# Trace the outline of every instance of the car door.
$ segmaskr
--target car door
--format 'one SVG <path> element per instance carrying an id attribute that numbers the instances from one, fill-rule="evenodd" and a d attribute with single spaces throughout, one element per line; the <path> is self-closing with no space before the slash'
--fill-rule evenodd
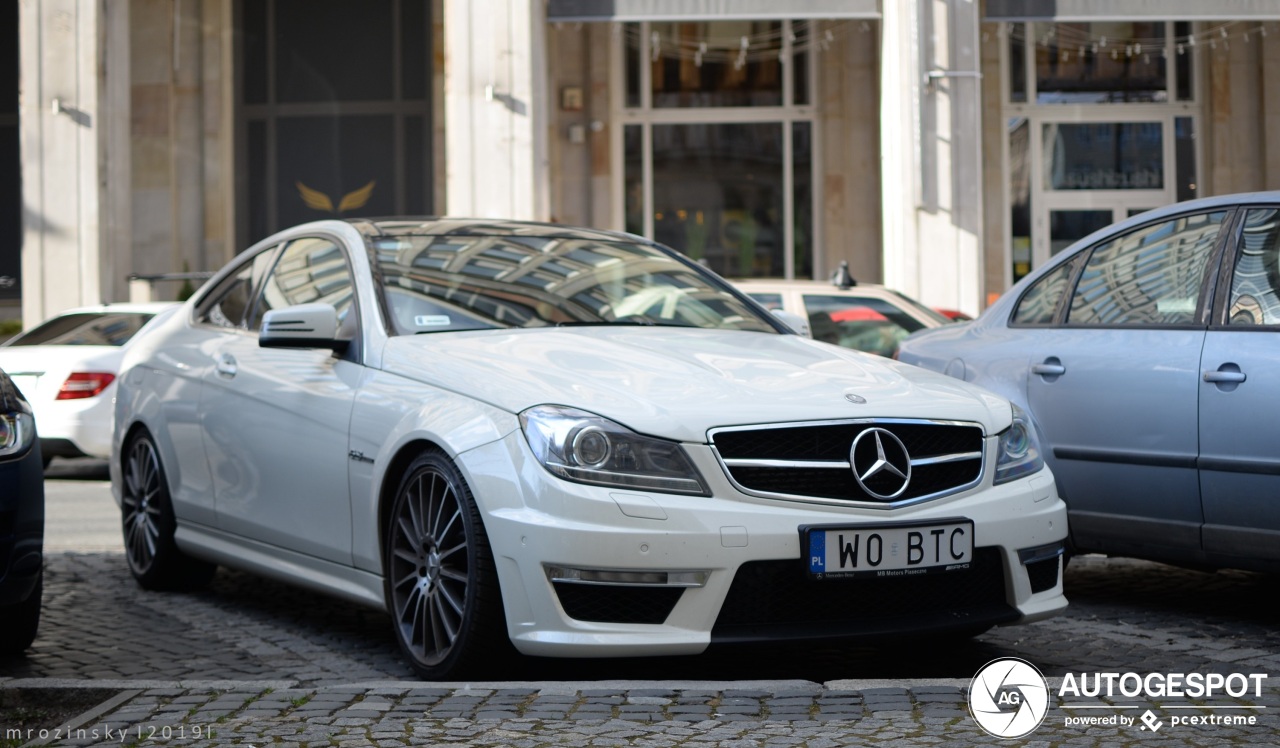
<path id="1" fill-rule="evenodd" d="M 212 367 L 208 351 L 225 340 L 242 335 L 244 318 L 253 301 L 253 292 L 274 258 L 275 247 L 267 247 L 243 260 L 197 301 L 191 324 L 182 334 L 171 339 L 163 355 L 154 357 L 147 385 L 160 391 L 161 417 L 152 424 L 171 485 L 175 513 L 185 521 L 216 526 L 215 495 L 205 450 L 199 405 L 205 377 Z M 136 369 L 127 375 L 140 382 L 144 371 Z"/>
<path id="2" fill-rule="evenodd" d="M 1029 330 L 1024 337 L 1027 355 L 1026 398 L 1051 450 L 1058 485 L 1070 508 L 1073 539 L 1082 549 L 1189 560 L 1199 555 L 1202 518 L 1197 470 L 1199 368 L 1206 331 L 1203 288 L 1220 248 L 1226 211 L 1166 218 L 1113 237 L 1084 250 L 1071 292 L 1052 327 Z"/>
<path id="3" fill-rule="evenodd" d="M 337 239 L 306 237 L 287 242 L 261 287 L 243 332 L 208 348 L 214 363 L 205 378 L 200 413 L 217 503 L 218 526 L 229 533 L 284 549 L 344 564 L 351 564 L 351 524 L 347 469 L 349 420 L 362 368 L 357 362 L 358 340 L 343 356 L 326 349 L 259 348 L 257 331 L 266 310 L 310 302 L 331 303 L 352 330 L 356 325 L 351 269 Z"/>
<path id="4" fill-rule="evenodd" d="M 1275 404 L 1280 401 L 1280 206 L 1263 206 L 1245 210 L 1229 272 L 1229 292 L 1222 295 L 1213 326 L 1207 334 L 1200 367 L 1200 484 L 1204 517 L 1203 546 L 1210 558 L 1226 558 L 1229 565 L 1280 571 L 1280 450 L 1280 421 L 1274 417 Z"/>

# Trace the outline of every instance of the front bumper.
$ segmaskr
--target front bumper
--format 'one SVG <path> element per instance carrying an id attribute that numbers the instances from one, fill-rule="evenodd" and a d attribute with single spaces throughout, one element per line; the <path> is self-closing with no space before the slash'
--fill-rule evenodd
<path id="1" fill-rule="evenodd" d="M 710 448 L 685 445 L 713 495 L 705 498 L 572 484 L 550 475 L 532 456 L 520 431 L 459 456 L 458 461 L 479 503 L 496 560 L 511 639 L 522 653 L 565 657 L 695 654 L 714 642 L 796 639 L 887 638 L 945 632 L 975 632 L 996 624 L 1029 622 L 1053 615 L 1065 609 L 1058 554 L 1067 534 L 1066 512 L 1048 470 L 996 487 L 987 475 L 976 489 L 928 502 L 891 510 L 758 498 L 739 493 L 729 482 Z M 958 517 L 974 521 L 975 562 L 969 570 L 899 578 L 815 581 L 808 578 L 801 560 L 800 526 L 907 522 Z M 560 577 L 566 569 L 669 573 L 672 580 L 698 579 L 702 586 L 593 584 L 551 580 L 550 567 Z M 987 460 L 994 460 L 995 438 L 986 439 Z"/>

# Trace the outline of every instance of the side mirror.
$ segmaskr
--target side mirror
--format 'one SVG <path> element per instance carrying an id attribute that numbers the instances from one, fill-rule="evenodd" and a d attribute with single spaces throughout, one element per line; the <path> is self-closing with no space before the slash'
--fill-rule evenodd
<path id="1" fill-rule="evenodd" d="M 259 336 L 259 346 L 271 348 L 326 348 L 339 351 L 345 349 L 350 341 L 338 339 L 339 321 L 334 307 L 324 303 L 310 303 L 268 311 L 264 316 Z"/>
<path id="2" fill-rule="evenodd" d="M 797 334 L 812 338 L 811 328 L 808 319 L 800 315 L 780 309 L 775 309 L 771 312 Z"/>

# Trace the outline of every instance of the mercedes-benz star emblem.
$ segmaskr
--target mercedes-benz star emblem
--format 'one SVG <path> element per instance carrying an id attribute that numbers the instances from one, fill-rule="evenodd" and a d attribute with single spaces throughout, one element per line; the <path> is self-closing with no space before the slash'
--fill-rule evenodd
<path id="1" fill-rule="evenodd" d="M 905 445 L 895 434 L 883 428 L 873 427 L 863 431 L 854 439 L 850 452 L 850 461 L 855 478 L 862 489 L 871 496 L 881 500 L 891 500 L 901 495 L 907 488 L 911 475 L 911 461 Z"/>
<path id="2" fill-rule="evenodd" d="M 849 393 L 844 395 L 845 399 L 849 402 L 855 404 L 864 404 L 868 401 L 865 398 L 857 394 Z"/>

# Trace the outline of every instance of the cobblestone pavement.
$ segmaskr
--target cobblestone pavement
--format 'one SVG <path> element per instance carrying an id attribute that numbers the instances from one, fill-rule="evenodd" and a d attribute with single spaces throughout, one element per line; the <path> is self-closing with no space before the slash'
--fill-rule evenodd
<path id="1" fill-rule="evenodd" d="M 1072 604 L 1067 615 L 1027 626 L 996 629 L 970 642 L 912 642 L 910 647 L 849 648 L 769 647 L 712 652 L 698 657 L 618 660 L 553 660 L 519 657 L 495 665 L 483 684 L 428 684 L 416 682 L 396 651 L 387 616 L 243 573 L 220 570 L 209 590 L 190 594 L 144 592 L 132 582 L 119 553 L 53 553 L 48 557 L 44 621 L 36 645 L 24 658 L 0 661 L 0 689 L 91 686 L 116 691 L 117 697 L 76 721 L 72 739 L 49 735 L 51 744 L 315 745 L 636 746 L 751 747 L 991 743 L 965 710 L 966 688 L 977 669 L 994 658 L 1013 656 L 1029 660 L 1051 678 L 1094 672 L 1233 672 L 1274 674 L 1261 697 L 1229 704 L 1124 702 L 1130 709 L 1050 709 L 1044 724 L 1022 743 L 1050 745 L 1260 745 L 1280 743 L 1280 614 L 1273 605 L 1280 579 L 1241 572 L 1200 573 L 1137 561 L 1083 557 L 1073 561 L 1065 577 Z M 1157 731 L 1139 721 L 1125 726 L 1067 724 L 1068 718 L 1138 719 L 1149 709 Z M 1251 717 L 1255 725 L 1222 724 L 1222 720 Z M 1175 719 L 1195 716 L 1202 724 L 1174 724 Z"/>
<path id="2" fill-rule="evenodd" d="M 904 688 L 864 686 L 849 681 L 823 685 L 801 682 L 723 685 L 629 683 L 456 685 L 392 683 L 317 688 L 273 688 L 245 683 L 125 690 L 95 712 L 52 732 L 35 731 L 18 737 L 58 745 L 175 745 L 380 746 L 433 745 L 537 747 L 542 746 L 670 746 L 742 748 L 991 744 L 998 741 L 984 733 L 966 712 L 964 686 L 957 684 Z M 1261 698 L 1219 701 L 1231 709 L 1203 707 L 1177 711 L 1148 703 L 1127 711 L 1112 707 L 1097 711 L 1064 708 L 1055 698 L 1042 725 L 1023 741 L 1026 745 L 1119 746 L 1275 745 L 1280 716 L 1264 710 L 1280 707 L 1280 689 L 1267 688 Z M 1128 725 L 1084 727 L 1069 722 L 1083 714 L 1106 721 L 1127 715 Z M 1213 724 L 1188 724 L 1196 719 Z"/>

